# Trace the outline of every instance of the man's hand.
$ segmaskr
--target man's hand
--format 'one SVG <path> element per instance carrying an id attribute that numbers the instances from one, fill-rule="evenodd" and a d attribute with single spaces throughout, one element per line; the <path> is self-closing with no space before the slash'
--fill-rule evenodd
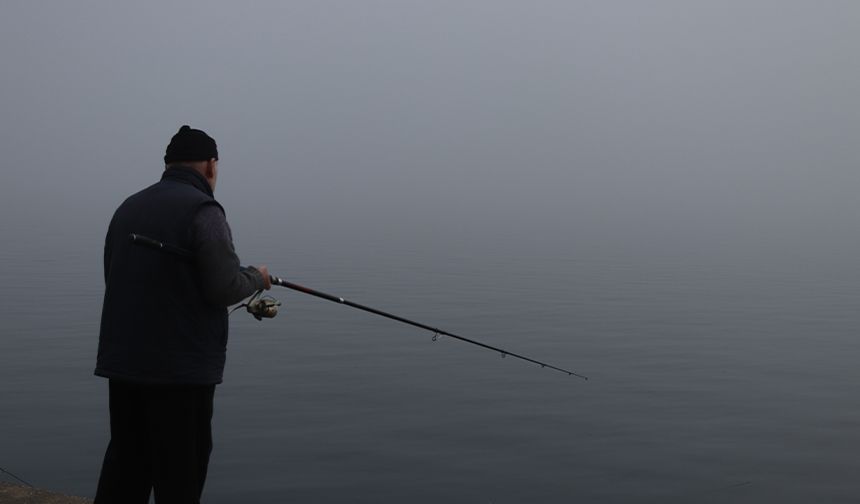
<path id="1" fill-rule="evenodd" d="M 264 289 L 268 291 L 271 287 L 271 278 L 267 266 L 256 266 L 256 269 L 263 275 L 264 283 Z"/>

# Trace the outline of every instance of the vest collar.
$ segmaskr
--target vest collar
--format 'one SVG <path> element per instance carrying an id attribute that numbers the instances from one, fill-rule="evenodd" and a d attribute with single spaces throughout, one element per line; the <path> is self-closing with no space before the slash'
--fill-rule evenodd
<path id="1" fill-rule="evenodd" d="M 169 180 L 189 184 L 200 190 L 209 196 L 215 198 L 212 189 L 205 177 L 195 170 L 189 167 L 180 165 L 165 169 L 160 180 Z"/>

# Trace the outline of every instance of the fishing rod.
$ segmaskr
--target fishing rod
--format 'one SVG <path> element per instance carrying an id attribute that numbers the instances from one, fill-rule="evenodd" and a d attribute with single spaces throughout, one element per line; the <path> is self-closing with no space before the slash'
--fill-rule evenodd
<path id="1" fill-rule="evenodd" d="M 291 282 L 270 274 L 270 280 L 272 284 L 288 288 L 312 296 L 347 306 L 426 330 L 434 333 L 433 341 L 437 340 L 438 336 L 446 336 L 490 350 L 500 353 L 503 358 L 509 356 L 567 374 L 588 380 L 587 376 L 500 348 L 487 344 L 409 319 L 374 308 L 350 301 L 342 297 L 332 295 Z M 258 291 L 247 303 L 240 305 L 235 309 L 244 307 L 259 320 L 263 318 L 273 318 L 277 313 L 277 306 L 281 304 L 270 297 L 261 297 L 262 291 Z M 129 238 L 133 243 L 157 249 L 180 256 L 187 259 L 192 258 L 193 254 L 187 250 L 136 234 L 130 234 Z"/>
<path id="2" fill-rule="evenodd" d="M 306 294 L 361 310 L 429 331 L 434 333 L 434 342 L 439 335 L 446 336 L 491 350 L 499 352 L 503 358 L 509 355 L 516 358 L 539 365 L 544 368 L 552 369 L 587 380 L 586 376 L 558 367 L 512 352 L 465 337 L 434 327 L 351 301 L 287 281 L 278 277 L 271 276 L 272 283 L 281 286 Z"/>

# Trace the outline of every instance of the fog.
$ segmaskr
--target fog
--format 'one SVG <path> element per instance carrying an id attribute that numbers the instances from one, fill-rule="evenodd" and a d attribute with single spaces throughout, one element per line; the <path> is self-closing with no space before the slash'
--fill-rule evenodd
<path id="1" fill-rule="evenodd" d="M 182 123 L 206 130 L 219 142 L 222 174 L 217 192 L 239 237 L 243 226 L 259 226 L 306 239 L 332 234 L 404 233 L 404 240 L 478 241 L 511 233 L 550 243 L 604 251 L 626 249 L 664 253 L 695 243 L 703 249 L 764 247 L 770 250 L 831 249 L 848 258 L 860 252 L 856 235 L 860 115 L 859 4 L 849 1 L 520 1 L 192 2 L 4 2 L 0 19 L 2 183 L 0 187 L 0 221 L 7 237 L 35 225 L 53 231 L 102 233 L 113 208 L 127 195 L 158 179 L 165 144 Z"/>
<path id="2" fill-rule="evenodd" d="M 219 144 L 220 175 L 215 194 L 226 210 L 243 264 L 266 264 L 279 276 L 581 372 L 593 380 L 582 382 L 442 339 L 438 344 L 399 325 L 281 289 L 282 315 L 261 325 L 241 312 L 232 317 L 227 377 L 217 393 L 216 444 L 205 501 L 408 502 L 852 502 L 856 500 L 858 310 L 860 110 L 860 2 L 831 0 L 360 1 L 150 2 L 4 0 L 0 9 L 0 291 L 0 398 L 0 464 L 38 486 L 71 494 L 93 495 L 108 431 L 106 382 L 93 376 L 102 294 L 102 244 L 110 217 L 122 199 L 159 179 L 166 144 L 182 124 L 206 130 Z"/>

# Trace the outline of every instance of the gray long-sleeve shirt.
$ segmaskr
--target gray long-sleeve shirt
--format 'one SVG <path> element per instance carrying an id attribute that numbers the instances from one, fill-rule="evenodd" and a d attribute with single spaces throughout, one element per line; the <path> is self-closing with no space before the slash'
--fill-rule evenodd
<path id="1" fill-rule="evenodd" d="M 205 205 L 197 213 L 192 222 L 192 246 L 196 267 L 202 282 L 202 290 L 207 302 L 217 305 L 228 306 L 238 302 L 264 287 L 264 280 L 260 271 L 253 267 L 241 268 L 232 240 L 232 234 L 223 211 L 217 205 Z"/>

